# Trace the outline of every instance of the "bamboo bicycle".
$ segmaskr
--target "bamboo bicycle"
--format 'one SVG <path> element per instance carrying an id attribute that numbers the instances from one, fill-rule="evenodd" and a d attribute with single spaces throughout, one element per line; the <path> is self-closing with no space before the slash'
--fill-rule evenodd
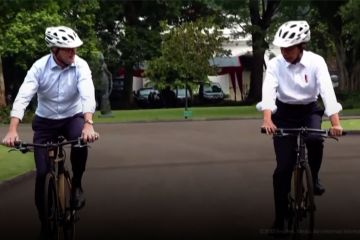
<path id="1" fill-rule="evenodd" d="M 75 222 L 79 219 L 78 211 L 71 206 L 71 182 L 70 173 L 65 166 L 66 154 L 64 146 L 72 144 L 75 147 L 88 147 L 80 138 L 76 140 L 65 141 L 64 137 L 59 136 L 56 143 L 51 143 L 41 144 L 18 142 L 16 143 L 14 148 L 9 151 L 16 150 L 26 153 L 33 150 L 35 148 L 46 148 L 48 153 L 48 159 L 50 163 L 50 171 L 47 173 L 45 181 L 44 198 L 45 225 L 46 229 L 46 237 L 50 239 L 60 239 L 71 240 L 75 238 Z"/>
<path id="2" fill-rule="evenodd" d="M 286 231 L 293 235 L 293 239 L 312 239 L 314 233 L 315 217 L 315 210 L 316 210 L 314 198 L 314 189 L 313 178 L 307 156 L 307 153 L 305 141 L 306 137 L 313 136 L 318 136 L 324 138 L 332 138 L 336 140 L 338 139 L 332 136 L 331 137 L 329 130 L 325 130 L 306 128 L 279 128 L 274 132 L 274 137 L 284 137 L 291 136 L 297 138 L 297 145 L 296 152 L 297 156 L 295 165 L 293 170 L 292 181 L 292 187 L 288 197 L 288 219 L 287 224 L 288 228 Z M 261 133 L 266 133 L 265 129 L 261 129 Z"/>

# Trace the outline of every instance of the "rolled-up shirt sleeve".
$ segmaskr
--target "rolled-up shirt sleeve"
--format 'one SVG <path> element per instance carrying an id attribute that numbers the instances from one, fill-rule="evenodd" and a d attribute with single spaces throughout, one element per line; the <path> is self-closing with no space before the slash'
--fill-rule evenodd
<path id="1" fill-rule="evenodd" d="M 91 71 L 88 65 L 84 60 L 80 66 L 79 65 L 78 72 L 78 88 L 80 95 L 83 113 L 90 112 L 90 113 L 94 113 L 96 109 L 95 92 Z"/>
<path id="2" fill-rule="evenodd" d="M 18 93 L 15 100 L 13 104 L 12 110 L 10 114 L 11 117 L 15 117 L 20 119 L 21 120 L 23 119 L 24 113 L 29 103 L 37 91 L 39 85 L 38 80 L 39 70 L 34 64 L 27 73 L 26 77 L 25 77 L 24 81 L 19 89 Z"/>
<path id="3" fill-rule="evenodd" d="M 263 82 L 262 91 L 262 101 L 257 104 L 256 107 L 258 111 L 270 110 L 274 113 L 277 109 L 276 102 L 275 104 L 276 98 L 276 93 L 278 85 L 278 81 L 276 77 L 275 68 L 274 64 L 277 63 L 274 61 L 270 61 L 267 69 L 265 78 Z"/>
<path id="4" fill-rule="evenodd" d="M 320 62 L 319 66 L 316 73 L 318 81 L 320 95 L 324 104 L 325 110 L 325 115 L 330 116 L 336 113 L 339 113 L 342 109 L 342 104 L 338 103 L 329 73 L 325 62 L 323 59 Z"/>

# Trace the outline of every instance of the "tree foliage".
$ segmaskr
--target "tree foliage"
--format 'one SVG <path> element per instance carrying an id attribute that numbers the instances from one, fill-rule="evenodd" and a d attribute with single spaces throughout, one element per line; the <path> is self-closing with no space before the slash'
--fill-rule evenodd
<path id="1" fill-rule="evenodd" d="M 25 72 L 32 64 L 36 59 L 49 52 L 44 40 L 44 34 L 46 27 L 60 25 L 68 26 L 75 29 L 84 42 L 84 44 L 79 50 L 80 55 L 86 58 L 91 57 L 92 52 L 96 51 L 98 43 L 94 26 L 95 14 L 99 9 L 97 0 L 82 1 L 70 0 L 58 1 L 54 0 L 38 1 L 19 0 L 13 1 L 4 0 L 0 2 L 0 56 L 4 61 L 3 62 L 6 67 L 4 79 L 5 85 L 9 84 L 19 86 L 24 76 Z M 1 94 L 5 94 L 5 90 L 0 88 Z M 4 75 L 1 71 L 0 75 Z"/>
<path id="2" fill-rule="evenodd" d="M 272 40 L 274 32 L 281 23 L 290 20 L 303 19 L 308 21 L 311 27 L 312 39 L 308 45 L 309 49 L 319 53 L 327 59 L 336 56 L 341 81 L 340 88 L 345 91 L 360 90 L 360 31 L 359 20 L 360 1 L 354 0 L 201 0 L 139 0 L 135 1 L 127 0 L 45 0 L 41 1 L 17 0 L 2 0 L 0 4 L 0 57 L 4 67 L 0 69 L 0 105 L 4 105 L 5 86 L 12 85 L 18 86 L 26 71 L 35 60 L 49 51 L 44 44 L 44 32 L 46 27 L 54 25 L 66 25 L 75 29 L 85 43 L 79 50 L 79 54 L 87 60 L 96 74 L 99 53 L 103 53 L 110 70 L 115 73 L 121 65 L 125 68 L 125 86 L 127 96 L 125 100 L 130 101 L 132 88 L 132 72 L 146 61 L 152 60 L 150 65 L 153 69 L 148 74 L 155 69 L 163 74 L 154 76 L 154 80 L 164 83 L 171 82 L 169 78 L 178 79 L 170 83 L 175 85 L 186 79 L 190 81 L 204 79 L 204 73 L 197 69 L 190 71 L 191 66 L 175 65 L 172 61 L 190 58 L 200 60 L 197 55 L 207 56 L 201 47 L 196 52 L 189 52 L 189 56 L 181 55 L 172 55 L 165 49 L 170 49 L 174 52 L 185 50 L 171 47 L 171 41 L 176 47 L 175 32 L 190 23 L 194 24 L 199 19 L 211 18 L 220 28 L 239 24 L 242 28 L 240 32 L 234 33 L 234 38 L 250 34 L 253 40 L 248 43 L 252 46 L 252 63 L 249 102 L 256 102 L 261 96 L 261 89 L 264 65 L 264 54 Z M 177 26 L 166 36 L 160 35 L 164 29 L 159 25 L 161 21 L 170 26 Z M 187 43 L 180 46 L 196 45 L 183 39 Z M 210 70 L 204 67 L 204 72 Z M 181 39 L 179 34 L 177 41 Z"/>
<path id="3" fill-rule="evenodd" d="M 330 0 L 324 0 L 320 1 L 313 1 L 312 5 L 318 12 L 320 18 L 328 32 L 327 36 L 329 36 L 328 40 L 333 47 L 336 57 L 337 67 L 339 71 L 340 78 L 339 87 L 341 91 L 351 91 L 360 90 L 360 62 L 359 57 L 360 53 L 359 42 L 359 16 L 360 2 L 351 0 L 338 0 L 334 1 Z"/>
<path id="4" fill-rule="evenodd" d="M 186 84 L 191 87 L 201 82 L 208 82 L 207 76 L 216 74 L 216 68 L 210 64 L 209 60 L 215 56 L 225 55 L 226 51 L 222 47 L 224 39 L 221 30 L 209 20 L 198 20 L 193 22 L 186 22 L 176 27 L 172 28 L 163 23 L 163 28 L 164 36 L 160 51 L 161 55 L 153 60 L 149 61 L 148 67 L 146 71 L 146 76 L 150 78 L 155 84 L 157 88 L 161 89 L 166 86 L 179 87 L 184 88 Z"/>
<path id="5" fill-rule="evenodd" d="M 160 0 L 155 1 L 141 0 L 137 1 L 123 0 L 118 1 L 100 0 L 101 11 L 97 14 L 97 30 L 102 41 L 103 48 L 111 69 L 115 72 L 121 65 L 125 70 L 125 100 L 131 103 L 132 97 L 132 85 L 133 71 L 138 68 L 146 61 L 158 56 L 161 43 L 161 31 L 160 22 L 164 21 L 171 25 L 177 25 L 189 21 L 193 21 L 202 16 L 213 13 L 211 0 L 171 0 L 173 1 Z"/>
<path id="6" fill-rule="evenodd" d="M 347 3 L 341 6 L 339 10 L 339 14 L 341 17 L 343 22 L 343 26 L 341 35 L 342 43 L 341 45 L 337 46 L 337 51 L 341 56 L 340 52 L 345 53 L 346 57 L 346 61 L 340 62 L 344 65 L 338 67 L 343 70 L 345 65 L 346 70 L 341 71 L 343 72 L 347 71 L 349 73 L 343 73 L 342 75 L 344 77 L 340 83 L 340 87 L 344 90 L 349 91 L 360 91 L 360 21 L 360 17 L 359 13 L 360 9 L 360 2 L 352 0 L 351 1 L 347 1 Z M 345 77 L 348 76 L 348 78 Z"/>
<path id="7" fill-rule="evenodd" d="M 26 69 L 29 67 L 29 62 L 35 58 L 40 57 L 43 53 L 47 51 L 46 47 L 44 43 L 44 26 L 58 25 L 62 22 L 60 17 L 55 13 L 51 15 L 49 13 L 47 10 L 43 10 L 33 13 L 30 12 L 22 8 L 15 16 L 13 20 L 7 29 L 2 37 L 2 41 L 8 43 L 2 46 L 2 55 L 5 56 L 9 55 L 15 57 L 15 64 L 19 65 L 21 68 Z"/>
<path id="8" fill-rule="evenodd" d="M 142 0 L 136 1 L 122 0 L 118 1 L 100 0 L 100 6 L 101 10 L 97 14 L 96 29 L 101 40 L 101 48 L 103 51 L 110 70 L 115 73 L 122 66 L 125 70 L 125 83 L 124 100 L 131 105 L 132 97 L 132 87 L 133 71 L 138 68 L 144 61 L 149 59 L 158 54 L 158 50 L 161 43 L 159 22 L 164 19 L 170 19 L 177 15 L 181 0 L 167 1 L 150 1 Z"/>

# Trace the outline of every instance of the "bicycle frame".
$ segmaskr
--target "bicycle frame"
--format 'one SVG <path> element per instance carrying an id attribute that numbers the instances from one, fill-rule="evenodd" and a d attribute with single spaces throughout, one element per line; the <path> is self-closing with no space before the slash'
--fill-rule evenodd
<path id="1" fill-rule="evenodd" d="M 61 208 L 63 212 L 66 211 L 65 194 L 65 181 L 68 181 L 69 186 L 70 184 L 70 190 L 71 188 L 71 181 L 69 181 L 69 176 L 65 176 L 68 174 L 66 169 L 65 166 L 65 155 L 64 151 L 63 146 L 70 143 L 66 142 L 64 143 L 66 144 L 58 144 L 58 145 L 54 147 L 52 146 L 47 148 L 49 161 L 50 163 L 50 173 L 54 176 L 56 184 L 55 185 L 55 190 L 58 194 L 58 197 Z M 58 139 L 58 143 L 64 142 L 63 141 L 63 139 Z M 71 141 L 71 144 L 73 142 L 75 141 Z"/>
<path id="2" fill-rule="evenodd" d="M 305 140 L 306 132 L 305 130 L 298 132 L 297 139 L 297 157 L 293 172 L 293 191 L 289 193 L 289 209 L 293 212 L 291 216 L 289 216 L 289 229 L 293 229 L 293 233 L 296 235 L 301 234 L 307 239 L 312 239 L 313 234 L 314 230 L 315 216 L 314 212 L 315 210 L 314 191 L 313 178 L 307 157 Z"/>
<path id="3" fill-rule="evenodd" d="M 79 137 L 77 140 L 65 141 L 65 137 L 59 136 L 57 142 L 53 143 L 52 142 L 44 144 L 31 143 L 17 142 L 14 149 L 9 150 L 18 150 L 24 153 L 28 152 L 36 148 L 43 148 L 47 150 L 50 167 L 49 171 L 46 176 L 45 182 L 44 205 L 47 231 L 49 235 L 56 234 L 56 239 L 60 238 L 59 226 L 62 226 L 65 239 L 73 239 L 74 235 L 74 221 L 78 218 L 76 210 L 72 208 L 70 203 L 71 187 L 71 182 L 70 175 L 65 166 L 66 154 L 63 146 L 72 144 L 76 147 L 87 147 Z"/>
<path id="4" fill-rule="evenodd" d="M 331 136 L 329 131 L 327 130 L 314 129 L 302 127 L 303 128 L 280 128 L 275 130 L 274 137 L 285 137 L 287 136 L 296 137 L 297 144 L 296 151 L 296 162 L 294 166 L 292 179 L 293 181 L 293 189 L 289 194 L 289 202 L 288 231 L 294 235 L 295 239 L 305 236 L 306 239 L 311 239 L 313 235 L 315 218 L 314 214 L 315 208 L 313 179 L 310 167 L 307 158 L 305 138 L 312 135 L 324 138 L 333 138 L 337 140 L 337 138 Z M 261 133 L 266 133 L 265 129 L 261 129 Z"/>

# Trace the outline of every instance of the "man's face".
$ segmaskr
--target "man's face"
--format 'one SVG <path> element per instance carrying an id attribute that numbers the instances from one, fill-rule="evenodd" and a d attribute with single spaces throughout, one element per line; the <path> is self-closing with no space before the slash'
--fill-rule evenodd
<path id="1" fill-rule="evenodd" d="M 296 45 L 297 46 L 293 46 L 285 48 L 280 48 L 281 50 L 281 52 L 284 58 L 287 62 L 292 63 L 297 59 L 300 53 L 301 52 L 299 47 Z"/>
<path id="2" fill-rule="evenodd" d="M 59 48 L 59 50 L 57 54 L 57 58 L 65 63 L 69 65 L 73 63 L 74 61 L 75 56 L 76 52 L 76 48 Z"/>

